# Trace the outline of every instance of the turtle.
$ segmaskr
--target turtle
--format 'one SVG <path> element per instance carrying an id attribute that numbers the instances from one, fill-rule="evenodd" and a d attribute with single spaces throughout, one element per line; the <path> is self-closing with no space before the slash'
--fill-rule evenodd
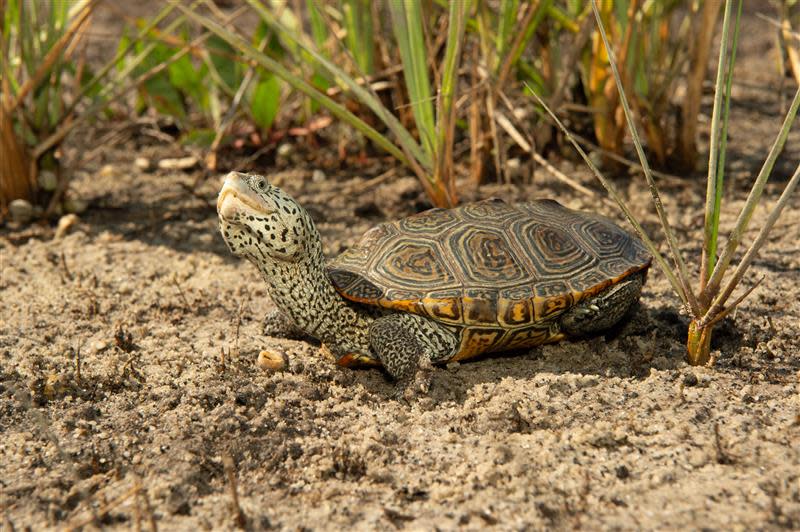
<path id="1" fill-rule="evenodd" d="M 355 245 L 326 262 L 321 238 L 309 214 L 295 199 L 260 175 L 232 172 L 226 176 L 217 201 L 220 231 L 231 252 L 252 262 L 258 268 L 279 311 L 295 328 L 320 341 L 342 366 L 382 366 L 397 382 L 398 393 L 426 391 L 432 365 L 468 359 L 487 353 L 522 349 L 548 343 L 594 335 L 613 327 L 632 311 L 644 285 L 651 258 L 642 242 L 602 215 L 568 209 L 550 198 L 512 204 L 495 198 L 464 204 L 453 209 L 435 208 L 398 220 L 382 223 L 367 231 Z"/>

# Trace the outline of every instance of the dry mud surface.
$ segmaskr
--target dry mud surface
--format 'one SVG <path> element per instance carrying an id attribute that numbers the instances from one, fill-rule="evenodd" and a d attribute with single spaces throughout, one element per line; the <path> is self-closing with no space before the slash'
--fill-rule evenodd
<path id="1" fill-rule="evenodd" d="M 140 171 L 132 164 L 134 156 L 162 157 L 165 150 L 133 141 L 83 169 L 75 188 L 93 205 L 64 237 L 55 239 L 52 226 L 0 228 L 0 520 L 8 530 L 63 528 L 88 523 L 101 528 L 220 529 L 421 529 L 800 529 L 800 291 L 800 211 L 796 199 L 788 208 L 746 282 L 765 278 L 732 318 L 716 330 L 714 348 L 719 363 L 712 369 L 688 367 L 684 361 L 686 322 L 662 273 L 653 268 L 637 315 L 614 336 L 554 345 L 437 369 L 430 394 L 411 404 L 391 400 L 392 385 L 381 371 L 340 369 L 312 343 L 264 337 L 260 320 L 273 307 L 253 266 L 230 256 L 217 232 L 213 204 L 219 181 L 214 176 L 189 193 L 196 174 Z M 296 161 L 263 170 L 306 205 L 320 227 L 328 255 L 335 255 L 376 222 L 410 214 L 425 205 L 413 178 L 396 178 L 365 184 L 387 168 L 336 170 L 318 152 L 298 150 Z M 742 189 L 779 126 L 781 102 L 774 77 L 743 74 L 757 88 L 738 87 L 732 132 L 734 177 L 722 226 L 730 228 L 746 193 Z M 690 261 L 699 262 L 703 182 L 692 179 L 665 187 L 666 202 Z M 513 200 L 552 196 L 570 207 L 598 210 L 619 220 L 614 210 L 576 193 L 538 169 L 532 186 L 486 186 L 480 193 Z M 763 220 L 800 153 L 796 134 L 754 220 Z M 617 181 L 649 228 L 660 239 L 644 185 L 639 178 Z M 283 352 L 289 361 L 285 371 L 271 372 L 255 365 L 258 352 L 266 347 Z M 744 53 L 743 65 L 762 65 L 768 45 L 756 43 Z M 580 167 L 564 163 L 561 167 L 588 186 L 596 186 Z M 232 489 L 237 491 L 241 515 L 232 509 Z M 313 179 L 316 167 L 326 168 L 327 179 Z"/>

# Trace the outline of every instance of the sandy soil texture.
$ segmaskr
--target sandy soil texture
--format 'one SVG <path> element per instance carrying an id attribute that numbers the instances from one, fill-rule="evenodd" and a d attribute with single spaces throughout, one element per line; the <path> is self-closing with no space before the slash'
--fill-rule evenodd
<path id="1" fill-rule="evenodd" d="M 652 270 L 638 314 L 615 336 L 559 344 L 437 369 L 430 394 L 410 405 L 390 399 L 393 386 L 380 370 L 339 369 L 313 343 L 264 337 L 261 318 L 273 307 L 254 267 L 231 256 L 217 232 L 213 203 L 220 181 L 210 177 L 189 193 L 197 173 L 137 170 L 134 157 L 165 158 L 175 150 L 139 136 L 82 169 L 76 187 L 92 208 L 62 237 L 47 225 L 0 227 L 0 520 L 8 530 L 61 529 L 85 523 L 112 529 L 150 528 L 152 520 L 162 530 L 253 528 L 308 529 L 510 530 L 545 529 L 799 529 L 800 521 L 800 208 L 792 202 L 746 281 L 763 280 L 734 316 L 717 329 L 713 346 L 719 362 L 713 369 L 688 367 L 683 359 L 687 321 L 661 272 Z M 327 165 L 324 151 L 299 147 L 266 171 L 274 182 L 299 198 L 317 221 L 329 255 L 336 255 L 376 222 L 408 215 L 426 205 L 413 178 L 370 179 L 388 170 L 384 159 L 367 169 Z M 729 230 L 746 194 L 745 187 L 779 128 L 782 106 L 769 38 L 746 38 L 731 129 L 731 176 L 723 227 Z M 689 178 L 665 184 L 664 195 L 689 260 L 699 262 L 704 181 Z M 553 196 L 569 207 L 596 210 L 620 220 L 616 211 L 574 192 L 539 169 L 531 186 L 488 185 L 480 193 L 512 200 Z M 798 159 L 800 144 L 794 134 L 754 220 L 763 220 Z M 661 239 L 642 180 L 617 180 L 648 229 Z M 289 363 L 283 371 L 264 370 L 255 363 L 260 349 L 283 352 Z M 563 162 L 561 168 L 589 187 L 597 187 L 580 165 Z"/>

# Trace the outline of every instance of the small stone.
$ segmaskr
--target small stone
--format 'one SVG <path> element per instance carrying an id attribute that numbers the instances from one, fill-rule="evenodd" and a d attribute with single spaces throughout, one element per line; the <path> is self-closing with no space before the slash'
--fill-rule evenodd
<path id="1" fill-rule="evenodd" d="M 275 154 L 279 157 L 286 158 L 292 153 L 293 149 L 293 145 L 289 143 L 284 143 L 279 145 Z"/>
<path id="2" fill-rule="evenodd" d="M 101 340 L 97 340 L 93 342 L 92 343 L 90 347 L 91 349 L 94 353 L 98 353 L 104 350 L 108 347 L 108 343 Z"/>
<path id="3" fill-rule="evenodd" d="M 117 288 L 117 292 L 122 295 L 128 295 L 132 293 L 133 291 L 133 287 L 130 283 L 126 282 L 122 282 Z"/>
<path id="4" fill-rule="evenodd" d="M 54 172 L 47 170 L 43 170 L 39 172 L 37 179 L 40 187 L 44 190 L 50 192 L 54 191 L 56 189 L 58 182 L 57 176 Z"/>
<path id="5" fill-rule="evenodd" d="M 81 214 L 81 213 L 85 212 L 88 207 L 88 202 L 84 200 L 77 198 L 66 198 L 63 203 L 64 211 L 67 213 Z"/>
<path id="6" fill-rule="evenodd" d="M 506 161 L 506 169 L 507 177 L 512 180 L 515 180 L 521 177 L 522 171 L 521 166 L 521 162 L 519 158 L 511 158 Z"/>
<path id="7" fill-rule="evenodd" d="M 9 203 L 8 209 L 12 220 L 19 223 L 27 223 L 33 218 L 33 206 L 29 201 L 22 199 L 16 199 Z"/>
<path id="8" fill-rule="evenodd" d="M 153 169 L 152 161 L 148 158 L 139 156 L 135 158 L 133 163 L 136 168 L 140 170 L 145 172 L 149 171 Z"/>
<path id="9" fill-rule="evenodd" d="M 66 392 L 68 383 L 67 379 L 65 376 L 58 374 L 51 374 L 47 376 L 43 389 L 43 394 L 47 399 L 52 400 L 62 395 Z"/>
<path id="10" fill-rule="evenodd" d="M 193 156 L 178 158 L 170 158 L 159 160 L 158 167 L 163 170 L 187 170 L 195 167 L 198 163 L 198 159 Z"/>
<path id="11" fill-rule="evenodd" d="M 684 376 L 683 382 L 684 386 L 688 387 L 692 387 L 697 385 L 698 384 L 698 380 L 697 376 L 693 373 L 689 373 Z"/>
<path id="12" fill-rule="evenodd" d="M 79 220 L 78 216 L 75 214 L 68 214 L 61 217 L 59 220 L 55 233 L 54 238 L 59 239 L 66 235 L 69 231 Z"/>
<path id="13" fill-rule="evenodd" d="M 319 169 L 315 169 L 312 173 L 312 180 L 314 183 L 318 183 L 323 182 L 326 180 L 326 173 Z"/>
<path id="14" fill-rule="evenodd" d="M 690 465 L 695 468 L 699 468 L 702 467 L 708 463 L 708 456 L 703 450 L 699 449 L 692 449 L 687 455 L 687 460 Z"/>
<path id="15" fill-rule="evenodd" d="M 624 465 L 620 465 L 615 469 L 615 473 L 618 479 L 624 480 L 625 479 L 629 478 L 630 474 L 630 472 L 628 468 Z"/>
<path id="16" fill-rule="evenodd" d="M 114 165 L 108 164 L 106 165 L 105 165 L 100 169 L 99 174 L 102 177 L 110 177 L 114 175 L 115 173 Z"/>
<path id="17" fill-rule="evenodd" d="M 262 350 L 259 354 L 256 363 L 259 368 L 267 370 L 276 371 L 285 369 L 288 365 L 288 356 L 284 353 L 273 350 Z"/>

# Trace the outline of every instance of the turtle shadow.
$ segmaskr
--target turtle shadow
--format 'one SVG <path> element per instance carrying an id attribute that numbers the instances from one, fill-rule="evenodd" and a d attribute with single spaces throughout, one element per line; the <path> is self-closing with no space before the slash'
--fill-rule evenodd
<path id="1" fill-rule="evenodd" d="M 651 309 L 642 307 L 621 324 L 601 334 L 581 339 L 540 346 L 531 349 L 494 353 L 461 363 L 440 365 L 434 373 L 429 397 L 436 403 L 453 401 L 462 403 L 469 398 L 474 388 L 499 385 L 503 381 L 529 381 L 538 375 L 565 376 L 590 376 L 636 380 L 645 380 L 653 370 L 678 370 L 686 366 L 685 355 L 686 320 L 670 309 Z"/>
<path id="2" fill-rule="evenodd" d="M 462 362 L 437 364 L 432 375 L 431 387 L 427 397 L 435 404 L 450 402 L 464 403 L 475 388 L 499 385 L 503 380 L 527 381 L 540 374 L 559 376 L 573 375 L 642 380 L 647 378 L 653 368 L 661 370 L 676 370 L 685 366 L 685 347 L 681 340 L 685 338 L 687 324 L 675 311 L 667 309 L 651 309 L 642 307 L 621 324 L 599 335 L 573 341 L 569 340 L 528 349 L 491 353 Z M 366 369 L 353 372 L 352 382 L 358 382 L 377 396 L 394 396 L 394 383 L 384 370 Z"/>
<path id="3" fill-rule="evenodd" d="M 526 350 L 490 354 L 470 361 L 442 367 L 434 374 L 430 397 L 435 404 L 449 402 L 464 403 L 477 387 L 496 386 L 507 380 L 529 382 L 538 375 L 546 374 L 553 377 L 594 376 L 603 379 L 615 378 L 634 381 L 646 380 L 653 370 L 673 372 L 677 375 L 691 368 L 686 360 L 686 338 L 689 321 L 672 308 L 648 308 L 643 306 L 626 322 L 600 335 L 575 341 L 567 341 Z M 764 362 L 752 357 L 743 361 L 742 352 L 753 351 L 754 346 L 750 335 L 732 320 L 725 320 L 717 327 L 712 343 L 712 350 L 720 356 L 712 371 L 722 374 L 732 373 L 745 377 L 754 371 L 762 372 L 765 379 L 781 382 L 797 368 L 788 362 L 785 367 L 766 367 Z"/>

